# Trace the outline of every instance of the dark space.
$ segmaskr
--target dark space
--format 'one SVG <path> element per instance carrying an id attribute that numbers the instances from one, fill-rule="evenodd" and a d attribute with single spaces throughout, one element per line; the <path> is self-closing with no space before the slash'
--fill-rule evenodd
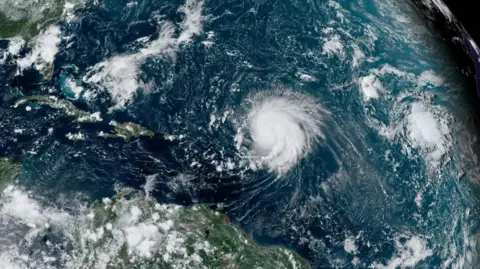
<path id="1" fill-rule="evenodd" d="M 478 21 L 479 17 L 478 12 L 478 1 L 456 0 L 444 0 L 445 4 L 446 4 L 457 19 L 465 28 L 468 32 L 473 38 L 477 44 L 480 42 L 480 29 L 478 26 Z"/>

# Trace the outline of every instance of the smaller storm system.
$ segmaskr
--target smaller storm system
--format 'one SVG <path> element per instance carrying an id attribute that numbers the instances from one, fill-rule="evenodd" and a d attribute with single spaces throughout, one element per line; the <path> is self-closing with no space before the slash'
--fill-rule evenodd
<path id="1" fill-rule="evenodd" d="M 237 142 L 244 143 L 248 149 L 247 154 L 252 168 L 266 168 L 280 176 L 294 167 L 300 159 L 308 155 L 319 139 L 324 137 L 321 128 L 323 115 L 327 113 L 312 97 L 297 93 L 293 93 L 283 89 L 274 93 L 258 94 L 252 98 L 250 110 L 248 114 L 243 128 L 240 128 L 237 137 Z M 247 134 L 248 140 L 239 142 L 238 137 L 244 137 L 243 133 Z"/>

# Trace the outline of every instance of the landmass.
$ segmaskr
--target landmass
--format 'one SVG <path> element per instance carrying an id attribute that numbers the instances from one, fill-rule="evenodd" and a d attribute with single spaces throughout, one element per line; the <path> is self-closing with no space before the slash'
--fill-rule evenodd
<path id="1" fill-rule="evenodd" d="M 0 156 L 0 194 L 3 189 L 4 189 L 6 185 L 11 184 L 17 177 L 20 170 L 20 165 L 17 163 L 7 158 L 1 158 Z"/>
<path id="2" fill-rule="evenodd" d="M 60 26 L 55 24 L 62 18 L 68 22 L 75 18 L 74 11 L 75 9 L 83 6 L 84 0 L 11 0 L 2 0 L 0 3 L 0 39 L 10 39 L 12 49 L 8 49 L 11 55 L 17 55 L 27 44 L 30 49 L 26 54 L 16 60 L 19 76 L 25 69 L 34 68 L 43 76 L 45 80 L 50 80 L 53 73 L 55 56 L 62 39 L 61 35 L 62 31 Z"/>
<path id="3" fill-rule="evenodd" d="M 60 110 L 66 116 L 74 117 L 73 123 L 95 123 L 103 120 L 100 115 L 100 112 L 91 113 L 78 108 L 71 102 L 67 100 L 57 98 L 56 96 L 40 95 L 36 95 L 34 96 L 27 96 L 19 99 L 14 103 L 13 107 L 17 108 L 18 106 L 30 103 L 34 105 L 43 105 Z M 97 135 L 106 138 L 121 138 L 128 142 L 133 138 L 143 136 L 151 137 L 155 136 L 154 132 L 138 124 L 130 122 L 122 123 L 118 123 L 112 120 L 109 124 L 114 126 L 114 130 L 110 133 L 101 132 Z M 27 105 L 26 109 L 30 111 L 31 107 Z"/>
<path id="4" fill-rule="evenodd" d="M 113 120 L 110 124 L 114 126 L 114 131 L 111 133 L 100 132 L 98 135 L 99 136 L 107 138 L 122 138 L 126 141 L 129 141 L 131 138 L 136 137 L 145 136 L 152 137 L 154 136 L 154 132 L 146 128 L 145 128 L 138 124 L 130 122 L 122 123 L 118 123 L 114 121 Z"/>
<path id="5" fill-rule="evenodd" d="M 0 38 L 8 38 L 20 36 L 27 41 L 38 34 L 45 26 L 55 22 L 61 18 L 66 0 L 27 0 L 23 1 L 13 0 L 2 0 L 0 4 Z"/>
<path id="6" fill-rule="evenodd" d="M 95 202 L 92 206 L 92 222 L 91 233 L 95 235 L 88 243 L 83 264 L 96 268 L 104 255 L 101 250 L 108 247 L 113 255 L 106 264 L 106 268 L 237 268 L 241 269 L 262 268 L 280 269 L 309 268 L 308 263 L 292 251 L 277 247 L 261 247 L 248 238 L 240 228 L 230 223 L 226 216 L 204 204 L 187 207 L 176 205 L 158 204 L 155 200 L 135 191 L 124 191 L 114 197 Z"/>
<path id="7" fill-rule="evenodd" d="M 28 102 L 34 103 L 34 104 L 50 106 L 50 107 L 61 110 L 65 115 L 77 118 L 72 122 L 76 123 L 83 122 L 87 122 L 92 123 L 99 122 L 103 120 L 100 116 L 99 112 L 92 113 L 82 110 L 78 108 L 69 101 L 52 96 L 37 95 L 35 96 L 30 96 L 24 97 L 16 101 L 14 105 L 15 108 Z"/>
<path id="8" fill-rule="evenodd" d="M 97 201 L 91 204 L 90 208 L 76 213 L 71 213 L 55 208 L 44 208 L 23 191 L 21 186 L 16 186 L 13 179 L 17 177 L 20 169 L 19 165 L 7 159 L 0 159 L 0 182 L 7 185 L 0 193 L 1 218 L 8 219 L 10 224 L 24 225 L 26 235 L 21 247 L 14 252 L 16 256 L 9 259 L 21 268 L 34 268 L 38 262 L 58 268 L 101 268 L 105 269 L 156 268 L 160 269 L 183 268 L 221 269 L 225 268 L 246 269 L 258 268 L 269 269 L 303 269 L 310 268 L 309 264 L 293 251 L 279 247 L 263 247 L 258 245 L 249 238 L 241 228 L 231 223 L 225 215 L 205 204 L 194 205 L 189 207 L 171 204 L 160 204 L 146 192 L 125 188 L 119 191 L 117 195 Z M 15 209 L 19 200 L 30 206 L 20 211 Z M 39 218 L 31 218 L 28 210 L 33 210 Z"/>

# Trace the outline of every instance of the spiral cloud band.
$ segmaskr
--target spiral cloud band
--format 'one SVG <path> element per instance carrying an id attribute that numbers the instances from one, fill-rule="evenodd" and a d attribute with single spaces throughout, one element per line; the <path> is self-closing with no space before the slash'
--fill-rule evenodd
<path id="1" fill-rule="evenodd" d="M 320 128 L 323 109 L 319 104 L 314 101 L 312 97 L 305 95 L 284 92 L 279 94 L 266 95 L 264 94 L 258 95 L 253 98 L 251 109 L 247 116 L 246 125 L 247 132 L 251 139 L 248 155 L 254 167 L 264 167 L 280 175 L 288 171 L 294 167 L 300 159 L 310 153 L 315 142 L 323 136 Z"/>

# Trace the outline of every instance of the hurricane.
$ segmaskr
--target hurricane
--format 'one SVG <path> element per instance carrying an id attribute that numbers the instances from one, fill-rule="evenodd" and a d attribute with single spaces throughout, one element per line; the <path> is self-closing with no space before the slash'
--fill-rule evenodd
<path id="1" fill-rule="evenodd" d="M 245 128 L 242 129 L 244 135 L 249 138 L 244 143 L 248 147 L 247 156 L 250 161 L 250 166 L 255 169 L 260 168 L 266 168 L 271 172 L 275 172 L 279 176 L 283 175 L 292 169 L 299 161 L 310 153 L 318 140 L 325 137 L 321 129 L 323 116 L 327 112 L 310 96 L 303 94 L 284 91 L 280 93 L 258 94 L 251 99 L 251 106 L 245 121 Z"/>
<path id="2" fill-rule="evenodd" d="M 445 3 L 454 0 L 380 0 L 266 1 L 244 0 L 0 0 L 0 269 L 210 268 L 266 269 L 369 268 L 480 268 L 480 143 L 480 34 L 474 38 Z"/>

